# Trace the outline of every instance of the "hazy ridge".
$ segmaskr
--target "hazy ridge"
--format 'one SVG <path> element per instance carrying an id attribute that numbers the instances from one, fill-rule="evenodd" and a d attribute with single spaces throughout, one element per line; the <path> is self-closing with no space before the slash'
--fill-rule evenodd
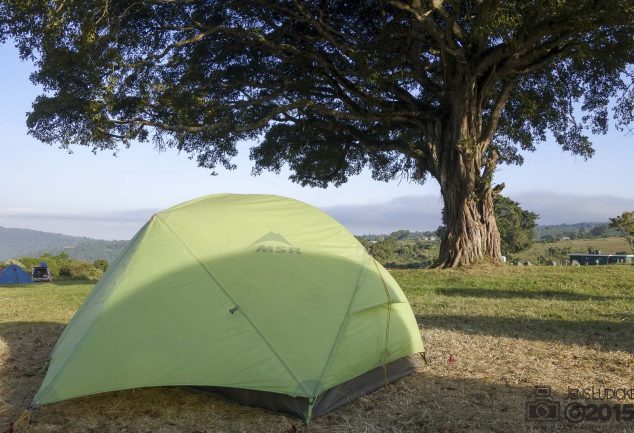
<path id="1" fill-rule="evenodd" d="M 44 253 L 58 254 L 64 252 L 71 257 L 88 261 L 93 261 L 97 259 L 105 259 L 111 262 L 127 244 L 127 240 L 122 241 L 118 240 L 113 241 L 101 240 L 84 237 L 78 237 L 27 229 L 8 228 L 0 227 L 0 261 L 25 256 L 37 256 Z"/>
<path id="2" fill-rule="evenodd" d="M 111 262 L 127 244 L 128 240 L 117 240 L 111 241 L 46 232 L 26 229 L 0 227 L 0 261 L 25 256 L 38 256 L 44 253 L 49 253 L 55 255 L 63 252 L 67 253 L 70 257 L 88 261 L 93 261 L 97 259 L 105 259 Z M 583 236 L 591 233 L 592 229 L 606 226 L 606 223 L 590 222 L 568 224 L 548 225 L 539 226 L 536 231 L 536 239 L 539 240 L 542 236 L 550 235 L 556 238 L 574 233 Z M 420 238 L 438 241 L 433 231 L 420 232 L 412 232 L 403 230 L 392 234 L 403 233 L 404 238 L 416 239 Z M 388 234 L 366 234 L 358 237 L 368 240 L 375 240 L 385 238 Z M 605 235 L 611 236 L 618 235 L 607 229 Z"/>

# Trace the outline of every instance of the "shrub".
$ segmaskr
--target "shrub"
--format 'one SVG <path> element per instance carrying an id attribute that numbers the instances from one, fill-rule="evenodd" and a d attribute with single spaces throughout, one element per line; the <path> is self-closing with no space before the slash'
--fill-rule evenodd
<path id="1" fill-rule="evenodd" d="M 102 272 L 106 272 L 109 267 L 109 263 L 107 260 L 103 259 L 98 259 L 93 262 L 93 267 L 102 271 Z"/>
<path id="2" fill-rule="evenodd" d="M 96 280 L 100 278 L 104 271 L 93 264 L 86 262 L 70 258 L 66 253 L 62 253 L 56 256 L 49 254 L 44 254 L 38 258 L 30 257 L 23 257 L 19 259 L 27 271 L 32 272 L 33 268 L 40 265 L 41 262 L 46 262 L 49 269 L 52 275 L 57 278 L 80 279 L 85 279 Z M 100 266 L 105 266 L 107 270 L 108 262 L 104 260 L 105 264 L 100 262 Z"/>
<path id="3" fill-rule="evenodd" d="M 20 267 L 25 270 L 27 270 L 27 266 L 25 266 L 25 264 L 20 261 L 13 259 L 8 259 L 10 260 L 6 260 L 0 269 L 5 269 L 3 268 L 12 265 L 16 265 Z"/>
<path id="4" fill-rule="evenodd" d="M 76 261 L 72 261 L 67 264 L 61 267 L 59 272 L 59 276 L 63 278 L 74 279 L 81 279 L 96 280 L 100 278 L 103 273 L 101 270 L 94 267 L 90 264 L 86 262 Z"/>

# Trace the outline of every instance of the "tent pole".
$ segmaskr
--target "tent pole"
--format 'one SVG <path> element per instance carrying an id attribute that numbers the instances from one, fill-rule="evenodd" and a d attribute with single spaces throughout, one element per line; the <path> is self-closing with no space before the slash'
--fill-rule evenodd
<path id="1" fill-rule="evenodd" d="M 315 398 L 314 397 L 310 397 L 308 403 L 308 409 L 306 419 L 306 425 L 309 426 L 311 421 L 313 408 L 315 400 Z"/>

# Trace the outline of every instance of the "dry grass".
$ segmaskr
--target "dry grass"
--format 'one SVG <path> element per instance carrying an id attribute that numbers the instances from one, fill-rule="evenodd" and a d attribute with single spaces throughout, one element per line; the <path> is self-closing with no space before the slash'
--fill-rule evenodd
<path id="1" fill-rule="evenodd" d="M 395 271 L 394 275 L 407 293 L 422 326 L 431 363 L 419 372 L 314 421 L 309 428 L 294 419 L 233 403 L 222 398 L 175 388 L 154 388 L 103 394 L 45 406 L 33 412 L 28 429 L 33 432 L 286 432 L 294 422 L 301 432 L 440 432 L 444 433 L 473 432 L 571 431 L 634 432 L 634 423 L 611 424 L 593 423 L 574 427 L 566 424 L 528 423 L 524 421 L 524 406 L 535 384 L 550 385 L 559 398 L 565 394 L 568 386 L 634 387 L 634 317 L 632 311 L 634 296 L 634 267 L 557 268 L 517 268 L 504 267 L 462 271 Z M 66 322 L 89 290 L 91 285 L 72 284 L 65 286 L 46 285 L 35 288 L 0 288 L 0 400 L 0 432 L 30 402 L 43 377 L 42 365 Z M 452 368 L 448 362 L 450 352 L 454 354 L 455 362 Z"/>

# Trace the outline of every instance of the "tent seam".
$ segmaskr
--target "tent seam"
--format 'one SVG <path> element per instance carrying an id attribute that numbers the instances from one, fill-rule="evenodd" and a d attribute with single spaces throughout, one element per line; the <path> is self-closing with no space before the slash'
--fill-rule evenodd
<path id="1" fill-rule="evenodd" d="M 325 366 L 319 378 L 318 382 L 321 388 L 324 377 L 332 365 L 332 362 L 339 346 L 341 340 L 347 327 L 351 314 L 353 303 L 360 286 L 361 278 L 367 267 L 367 255 L 365 260 L 362 265 L 358 275 L 354 290 L 350 299 L 343 322 L 340 326 L 339 330 L 332 347 Z M 327 390 L 320 390 L 319 394 L 314 397 L 316 397 Z"/>
<path id="2" fill-rule="evenodd" d="M 202 267 L 205 272 L 231 302 L 235 305 L 237 305 L 236 301 L 232 297 L 218 280 L 213 275 L 211 271 L 198 257 L 178 235 L 161 217 L 159 214 L 155 218 L 160 221 L 181 244 L 198 263 Z M 269 349 L 282 365 L 297 385 L 303 388 L 306 394 L 308 394 L 307 390 L 283 359 L 248 316 L 242 307 L 239 308 L 242 314 L 263 342 L 267 345 Z"/>
<path id="3" fill-rule="evenodd" d="M 376 308 L 384 307 L 387 303 L 383 303 L 381 304 L 377 304 L 362 308 L 360 309 L 350 311 L 352 315 L 365 312 Z M 403 304 L 407 304 L 410 302 L 400 301 L 393 301 L 392 300 L 391 305 Z"/>

